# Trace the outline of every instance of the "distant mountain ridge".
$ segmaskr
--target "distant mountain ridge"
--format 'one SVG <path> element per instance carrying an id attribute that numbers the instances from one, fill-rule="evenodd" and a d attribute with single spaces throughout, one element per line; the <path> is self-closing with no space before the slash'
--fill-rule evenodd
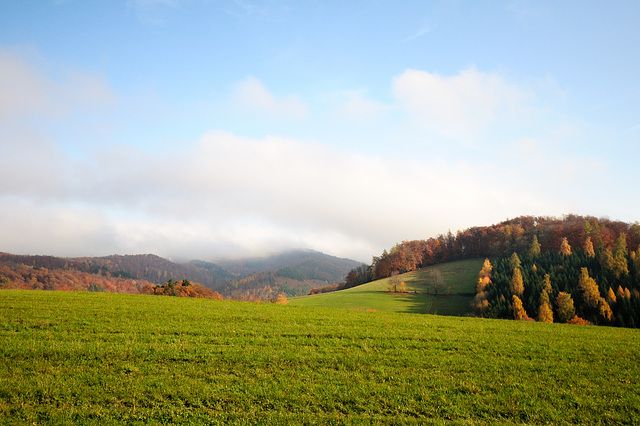
<path id="1" fill-rule="evenodd" d="M 260 299 L 269 294 L 280 291 L 280 287 L 284 282 L 289 290 L 287 295 L 297 295 L 301 290 L 291 292 L 291 288 L 305 287 L 307 293 L 313 285 L 324 285 L 344 280 L 348 272 L 361 264 L 352 260 L 335 257 L 311 250 L 294 250 L 268 257 L 213 262 L 194 260 L 184 263 L 177 263 L 153 254 L 125 255 L 67 258 L 37 255 L 17 255 L 6 253 L 0 253 L 0 283 L 21 279 L 15 275 L 17 269 L 27 267 L 37 270 L 44 268 L 49 275 L 55 275 L 55 271 L 77 271 L 84 274 L 101 276 L 105 279 L 115 278 L 130 280 L 141 280 L 156 284 L 162 284 L 170 280 L 178 281 L 184 279 L 201 284 L 211 289 L 236 298 Z M 23 280 L 27 281 L 33 278 L 26 269 L 22 271 Z M 37 274 L 40 281 L 47 281 L 46 275 L 41 271 Z M 50 288 L 44 282 L 39 288 Z"/>

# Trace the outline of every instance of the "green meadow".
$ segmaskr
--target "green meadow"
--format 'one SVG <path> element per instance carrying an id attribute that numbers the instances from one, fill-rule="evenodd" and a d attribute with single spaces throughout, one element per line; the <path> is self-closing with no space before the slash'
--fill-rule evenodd
<path id="1" fill-rule="evenodd" d="M 425 315 L 136 295 L 0 290 L 0 424 L 487 424 L 632 424 L 640 422 L 640 335 L 637 330 Z"/>
<path id="2" fill-rule="evenodd" d="M 341 291 L 291 299 L 290 304 L 297 306 L 327 307 L 405 313 L 416 313 L 461 316 L 468 315 L 471 310 L 471 303 L 475 295 L 478 275 L 483 263 L 484 259 L 472 259 L 435 265 L 429 267 L 390 278 L 383 279 Z M 406 293 L 398 293 L 390 292 L 389 288 L 393 280 L 406 283 Z"/>

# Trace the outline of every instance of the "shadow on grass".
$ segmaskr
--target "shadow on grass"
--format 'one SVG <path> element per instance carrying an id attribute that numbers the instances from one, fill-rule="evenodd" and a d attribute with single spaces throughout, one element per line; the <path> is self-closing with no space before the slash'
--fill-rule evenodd
<path id="1" fill-rule="evenodd" d="M 448 294 L 432 295 L 423 293 L 411 294 L 412 293 L 401 296 L 406 303 L 406 309 L 402 312 L 410 313 L 429 314 L 433 314 L 451 316 L 464 316 L 471 312 L 471 304 L 474 296 L 466 294 Z"/>

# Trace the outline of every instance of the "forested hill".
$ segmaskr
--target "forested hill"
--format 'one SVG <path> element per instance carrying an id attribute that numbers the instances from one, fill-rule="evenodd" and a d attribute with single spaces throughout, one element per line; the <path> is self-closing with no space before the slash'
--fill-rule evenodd
<path id="1" fill-rule="evenodd" d="M 495 225 L 474 227 L 459 231 L 455 235 L 451 232 L 424 240 L 403 241 L 379 256 L 375 256 L 371 265 L 363 274 L 370 273 L 370 279 L 381 279 L 395 274 L 407 272 L 434 264 L 470 258 L 492 258 L 509 256 L 513 253 L 524 254 L 529 248 L 535 235 L 543 253 L 550 250 L 558 251 L 565 237 L 572 248 L 583 248 L 587 237 L 591 240 L 597 252 L 612 248 L 621 234 L 625 235 L 627 246 L 632 250 L 636 250 L 640 244 L 640 223 L 636 222 L 632 224 L 587 216 L 568 215 L 561 218 L 524 216 L 502 222 Z M 352 274 L 351 279 L 363 279 Z"/>
<path id="2" fill-rule="evenodd" d="M 220 261 L 221 264 L 196 260 L 185 263 L 176 263 L 153 254 L 131 255 L 116 255 L 100 257 L 63 258 L 51 256 L 35 256 L 0 253 L 0 288 L 65 289 L 107 291 L 135 293 L 140 292 L 145 283 L 161 285 L 169 281 L 191 281 L 240 299 L 261 300 L 276 296 L 280 292 L 292 295 L 302 292 L 308 293 L 313 286 L 330 284 L 342 281 L 349 271 L 361 263 L 308 250 L 297 250 L 269 257 L 230 261 Z"/>
<path id="3" fill-rule="evenodd" d="M 435 264 L 468 258 L 488 258 L 480 272 L 474 307 L 476 314 L 492 318 L 535 319 L 542 321 L 588 323 L 633 327 L 640 327 L 640 225 L 582 216 L 570 215 L 561 218 L 522 216 L 493 226 L 475 227 L 425 240 L 405 241 L 374 258 L 370 266 L 353 269 L 341 289 L 415 270 Z"/>

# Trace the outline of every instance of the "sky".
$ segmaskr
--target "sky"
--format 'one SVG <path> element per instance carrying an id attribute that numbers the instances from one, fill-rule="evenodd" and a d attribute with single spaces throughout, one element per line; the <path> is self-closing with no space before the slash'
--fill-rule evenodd
<path id="1" fill-rule="evenodd" d="M 257 256 L 294 248 L 308 248 L 365 262 L 403 240 L 424 239 L 475 226 L 486 226 L 521 215 L 560 216 L 574 213 L 630 222 L 640 221 L 640 1 L 515 0 L 475 1 L 293 0 L 39 0 L 2 2 L 0 14 L 0 252 L 68 256 L 151 253 L 177 260 Z"/>

